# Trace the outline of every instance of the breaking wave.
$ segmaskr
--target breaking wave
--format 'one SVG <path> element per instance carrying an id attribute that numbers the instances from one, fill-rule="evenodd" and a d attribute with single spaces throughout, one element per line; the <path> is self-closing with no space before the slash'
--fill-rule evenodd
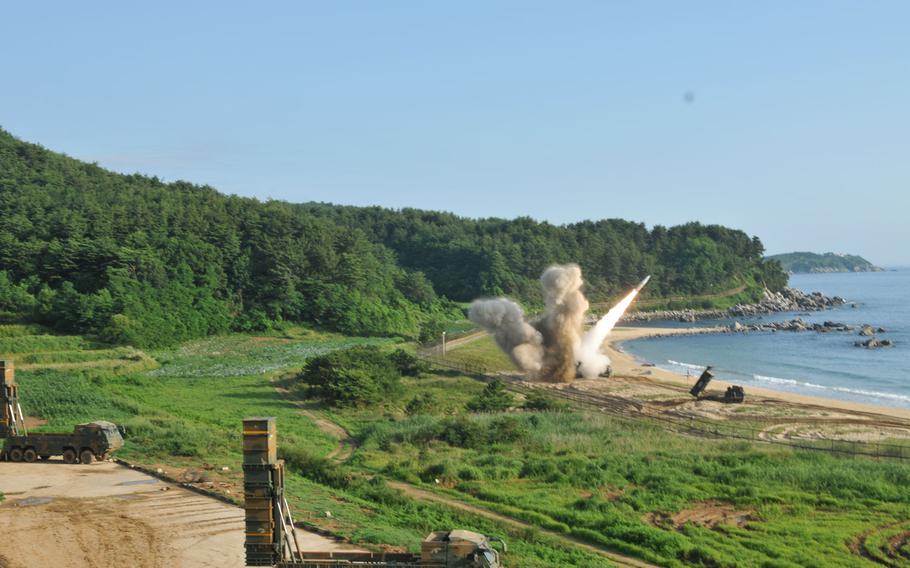
<path id="1" fill-rule="evenodd" d="M 707 366 L 701 365 L 693 364 L 671 360 L 668 359 L 667 362 L 672 365 L 673 365 L 687 369 L 691 369 L 701 371 L 705 370 Z"/>
<path id="2" fill-rule="evenodd" d="M 876 391 L 872 391 L 861 389 L 853 389 L 845 387 L 820 385 L 815 383 L 798 381 L 797 380 L 767 376 L 755 374 L 752 378 L 758 381 L 774 384 L 837 392 L 852 395 L 856 395 L 873 398 L 910 402 L 910 396 Z"/>

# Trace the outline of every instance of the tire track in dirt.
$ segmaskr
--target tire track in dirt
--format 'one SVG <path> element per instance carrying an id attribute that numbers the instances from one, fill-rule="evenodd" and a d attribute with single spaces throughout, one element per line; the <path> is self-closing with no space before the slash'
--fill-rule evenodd
<path id="1" fill-rule="evenodd" d="M 337 440 L 336 447 L 325 457 L 338 463 L 342 463 L 351 458 L 357 447 L 357 441 L 347 430 L 340 425 L 307 408 L 304 402 L 297 398 L 285 387 L 273 380 L 274 388 L 279 394 L 298 408 L 298 412 L 312 421 L 320 431 Z"/>

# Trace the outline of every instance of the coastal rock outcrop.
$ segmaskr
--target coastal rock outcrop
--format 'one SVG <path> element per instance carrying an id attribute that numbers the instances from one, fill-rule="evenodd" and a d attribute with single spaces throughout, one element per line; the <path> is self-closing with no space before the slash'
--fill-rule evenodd
<path id="1" fill-rule="evenodd" d="M 807 293 L 794 288 L 786 288 L 779 292 L 772 292 L 766 289 L 760 302 L 752 304 L 738 304 L 727 309 L 707 310 L 684 309 L 680 310 L 665 310 L 649 312 L 634 312 L 625 314 L 621 321 L 631 322 L 652 321 L 669 321 L 692 322 L 707 319 L 723 319 L 733 317 L 752 317 L 771 313 L 786 312 L 805 312 L 818 311 L 842 305 L 848 302 L 839 296 L 826 296 L 819 292 Z"/>
<path id="2" fill-rule="evenodd" d="M 842 323 L 831 321 L 826 321 L 823 323 L 809 323 L 799 318 L 785 321 L 761 323 L 746 325 L 736 321 L 725 329 L 730 332 L 747 332 L 751 331 L 760 332 L 776 332 L 780 331 L 799 332 L 813 331 L 818 333 L 841 332 L 850 332 L 854 330 L 852 326 Z"/>
<path id="3" fill-rule="evenodd" d="M 894 342 L 888 339 L 880 340 L 874 337 L 864 341 L 857 341 L 853 344 L 857 347 L 863 347 L 869 349 L 881 348 L 886 347 L 894 347 Z"/>

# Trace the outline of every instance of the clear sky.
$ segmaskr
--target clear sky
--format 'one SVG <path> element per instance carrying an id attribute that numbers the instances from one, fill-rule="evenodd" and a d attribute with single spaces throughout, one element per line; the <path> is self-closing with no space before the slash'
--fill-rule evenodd
<path id="1" fill-rule="evenodd" d="M 0 10 L 0 126 L 25 139 L 113 169 L 209 184 L 225 192 L 262 198 L 441 209 L 469 216 L 530 216 L 559 223 L 613 216 L 666 226 L 692 220 L 730 225 L 761 237 L 770 253 L 805 250 L 859 253 L 880 264 L 910 264 L 910 3 L 905 1 L 633 2 L 414 2 L 8 2 Z"/>

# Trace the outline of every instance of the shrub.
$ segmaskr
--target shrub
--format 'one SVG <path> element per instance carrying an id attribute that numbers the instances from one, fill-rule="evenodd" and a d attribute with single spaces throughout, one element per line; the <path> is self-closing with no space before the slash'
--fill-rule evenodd
<path id="1" fill-rule="evenodd" d="M 420 476 L 423 481 L 428 483 L 433 482 L 438 479 L 452 479 L 457 477 L 455 469 L 451 463 L 447 462 L 439 462 L 428 466 L 421 472 Z"/>
<path id="2" fill-rule="evenodd" d="M 552 412 L 566 411 L 570 406 L 564 401 L 560 401 L 538 389 L 535 389 L 526 395 L 526 399 L 523 406 L 526 410 Z"/>
<path id="3" fill-rule="evenodd" d="M 407 415 L 429 414 L 437 408 L 439 403 L 437 397 L 431 392 L 426 392 L 412 398 L 405 406 L 405 411 Z"/>
<path id="4" fill-rule="evenodd" d="M 469 481 L 479 480 L 483 478 L 483 474 L 481 470 L 473 466 L 467 465 L 460 468 L 457 473 L 458 478 L 462 480 Z"/>
<path id="5" fill-rule="evenodd" d="M 515 417 L 511 416 L 503 416 L 490 422 L 487 430 L 488 432 L 487 438 L 489 443 L 493 444 L 498 443 L 512 443 L 527 437 L 530 432 L 526 422 Z"/>
<path id="6" fill-rule="evenodd" d="M 447 420 L 441 423 L 441 431 L 437 431 L 437 439 L 443 441 L 452 446 L 464 448 L 476 448 L 485 443 L 487 439 L 486 432 L 483 426 L 474 421 L 468 419 L 464 417 L 458 417 L 458 418 Z"/>
<path id="7" fill-rule="evenodd" d="M 399 370 L 388 355 L 375 346 L 358 346 L 352 348 L 336 351 L 310 359 L 297 379 L 308 385 L 310 395 L 320 398 L 329 404 L 337 406 L 359 406 L 373 404 L 391 395 L 398 389 L 401 375 Z"/>
<path id="8" fill-rule="evenodd" d="M 417 357 L 413 354 L 402 349 L 397 349 L 389 355 L 390 359 L 397 368 L 402 376 L 411 376 L 416 377 L 429 371 L 429 365 Z"/>
<path id="9" fill-rule="evenodd" d="M 467 409 L 473 412 L 497 412 L 504 411 L 513 406 L 515 402 L 512 394 L 507 391 L 504 383 L 500 380 L 496 379 L 487 385 L 481 393 L 467 403 Z"/>
<path id="10" fill-rule="evenodd" d="M 445 330 L 446 326 L 444 322 L 438 319 L 431 319 L 423 323 L 420 327 L 418 339 L 420 343 L 425 345 L 433 343 L 441 339 L 442 334 Z"/>

